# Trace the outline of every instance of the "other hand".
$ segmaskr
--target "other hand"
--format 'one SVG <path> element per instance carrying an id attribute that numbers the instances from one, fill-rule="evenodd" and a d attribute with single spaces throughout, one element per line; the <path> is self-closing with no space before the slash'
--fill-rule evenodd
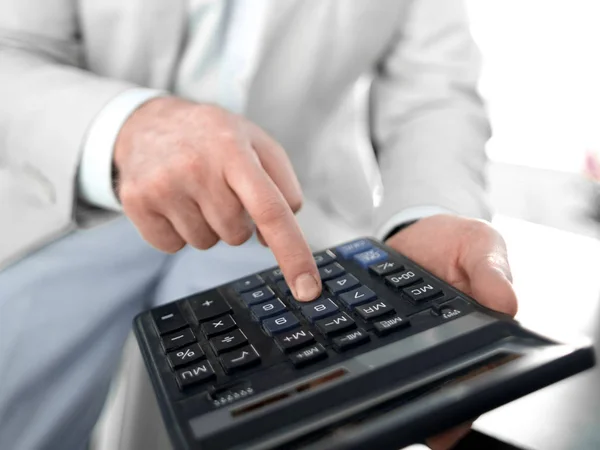
<path id="1" fill-rule="evenodd" d="M 512 286 L 512 279 L 507 257 L 507 251 L 504 241 L 499 233 L 487 223 L 483 221 L 448 215 L 436 215 L 419 221 L 405 228 L 388 239 L 387 244 L 455 287 L 475 299 L 484 306 L 514 316 L 517 311 L 517 298 Z M 434 450 L 446 450 L 452 448 L 469 432 L 471 423 L 460 426 L 429 439 L 426 443 Z"/>
<path id="2" fill-rule="evenodd" d="M 173 97 L 152 99 L 134 112 L 123 126 L 116 142 L 114 160 L 118 173 L 118 194 L 125 212 L 147 242 L 165 252 L 176 252 L 187 244 L 200 249 L 208 249 L 221 240 L 231 245 L 241 245 L 253 235 L 255 224 L 261 238 L 272 250 L 295 297 L 300 300 L 312 300 L 321 293 L 321 281 L 309 247 L 294 216 L 302 202 L 301 189 L 290 162 L 281 146 L 264 131 L 246 119 L 216 106 L 198 104 Z"/>

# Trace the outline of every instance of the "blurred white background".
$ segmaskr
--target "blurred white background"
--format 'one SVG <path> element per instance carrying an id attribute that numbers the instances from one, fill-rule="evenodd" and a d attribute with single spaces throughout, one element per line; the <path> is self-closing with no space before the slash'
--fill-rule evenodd
<path id="1" fill-rule="evenodd" d="M 581 172 L 585 150 L 600 150 L 600 27 L 598 23 L 600 15 L 600 0 L 467 0 L 472 23 L 472 32 L 484 56 L 484 70 L 481 85 L 482 92 L 488 101 L 495 135 L 488 145 L 489 156 L 495 161 L 570 172 Z"/>

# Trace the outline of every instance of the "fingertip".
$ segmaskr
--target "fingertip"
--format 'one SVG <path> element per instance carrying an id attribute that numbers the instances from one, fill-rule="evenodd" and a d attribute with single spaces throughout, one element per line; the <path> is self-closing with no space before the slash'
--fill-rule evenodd
<path id="1" fill-rule="evenodd" d="M 313 300 L 318 297 L 321 293 L 322 286 L 320 280 L 312 274 L 308 273 L 303 273 L 296 278 L 293 287 L 293 293 L 295 298 L 300 301 L 309 301 Z"/>

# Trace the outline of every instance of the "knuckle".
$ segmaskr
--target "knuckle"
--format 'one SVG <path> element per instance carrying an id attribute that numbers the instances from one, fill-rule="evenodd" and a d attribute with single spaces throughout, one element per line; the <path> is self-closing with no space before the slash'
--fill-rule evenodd
<path id="1" fill-rule="evenodd" d="M 174 240 L 167 242 L 161 244 L 158 248 L 166 253 L 172 254 L 176 253 L 180 250 L 185 246 L 185 242 L 183 240 L 179 239 Z"/>
<path id="2" fill-rule="evenodd" d="M 157 171 L 157 172 L 149 176 L 147 180 L 143 195 L 147 195 L 159 198 L 169 197 L 173 189 L 173 186 L 170 175 L 165 171 Z"/>
<path id="3" fill-rule="evenodd" d="M 139 202 L 141 198 L 141 190 L 136 186 L 129 183 L 124 183 L 119 186 L 118 191 L 118 195 L 121 203 L 125 209 L 134 208 Z"/>
<path id="4" fill-rule="evenodd" d="M 282 222 L 285 218 L 287 213 L 286 209 L 282 203 L 275 198 L 271 197 L 272 198 L 264 199 L 263 202 L 262 207 L 258 214 L 257 221 L 263 224 L 276 224 Z"/>
<path id="5" fill-rule="evenodd" d="M 289 203 L 291 210 L 295 213 L 299 211 L 302 207 L 303 203 L 303 198 L 301 194 L 297 194 L 299 195 L 294 195 L 290 198 Z"/>
<path id="6" fill-rule="evenodd" d="M 219 239 L 214 233 L 204 233 L 199 236 L 193 240 L 194 241 L 189 243 L 194 247 L 201 250 L 208 250 L 214 246 L 218 243 Z"/>
<path id="7" fill-rule="evenodd" d="M 249 240 L 252 235 L 252 231 L 249 227 L 241 226 L 229 231 L 225 237 L 224 236 L 224 241 L 230 245 L 234 246 L 238 246 L 244 243 Z"/>

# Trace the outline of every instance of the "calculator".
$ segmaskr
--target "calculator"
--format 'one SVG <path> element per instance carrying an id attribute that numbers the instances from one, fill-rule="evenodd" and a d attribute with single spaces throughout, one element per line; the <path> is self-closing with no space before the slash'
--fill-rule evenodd
<path id="1" fill-rule="evenodd" d="M 277 266 L 142 313 L 134 319 L 134 330 L 171 440 L 175 450 L 260 449 L 395 449 L 415 443 L 515 399 L 594 366 L 594 350 L 586 341 L 558 342 L 525 329 L 514 319 L 486 308 L 381 242 L 370 238 L 362 238 L 313 254 L 324 286 L 321 297 L 308 303 L 296 301 Z"/>

